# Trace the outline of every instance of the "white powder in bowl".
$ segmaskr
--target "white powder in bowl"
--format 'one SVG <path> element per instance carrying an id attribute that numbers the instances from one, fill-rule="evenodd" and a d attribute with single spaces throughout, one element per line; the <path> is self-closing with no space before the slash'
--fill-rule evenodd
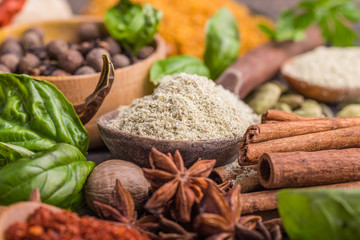
<path id="1" fill-rule="evenodd" d="M 243 135 L 247 128 L 251 125 L 257 122 L 257 117 L 248 106 L 229 91 L 205 77 L 183 73 L 177 75 L 167 76 L 162 79 L 160 84 L 152 94 L 136 100 L 128 107 L 119 108 L 120 112 L 116 119 L 109 121 L 109 125 L 122 131 L 143 136 L 157 139 L 178 140 L 203 140 L 227 138 L 232 138 Z"/>
<path id="2" fill-rule="evenodd" d="M 319 47 L 314 50 L 293 58 L 292 64 L 286 64 L 283 69 L 283 73 L 299 80 L 305 81 L 310 84 L 330 88 L 353 88 L 360 87 L 360 47 L 338 48 L 340 47 Z"/>

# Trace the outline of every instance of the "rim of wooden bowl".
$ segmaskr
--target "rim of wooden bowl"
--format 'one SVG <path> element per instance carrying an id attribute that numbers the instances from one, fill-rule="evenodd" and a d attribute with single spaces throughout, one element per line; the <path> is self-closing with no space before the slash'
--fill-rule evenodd
<path id="1" fill-rule="evenodd" d="M 239 136 L 232 138 L 221 138 L 217 139 L 199 140 L 173 140 L 159 139 L 148 137 L 143 136 L 126 132 L 120 130 L 109 126 L 108 127 L 107 122 L 115 118 L 119 112 L 119 110 L 114 110 L 112 111 L 107 113 L 101 116 L 96 122 L 99 128 L 102 128 L 104 131 L 109 132 L 115 133 L 116 135 L 120 135 L 141 139 L 148 141 L 153 141 L 161 143 L 166 143 L 170 142 L 177 145 L 182 144 L 201 144 L 221 142 L 227 141 L 228 142 L 235 141 L 239 141 L 240 142 L 243 136 Z"/>

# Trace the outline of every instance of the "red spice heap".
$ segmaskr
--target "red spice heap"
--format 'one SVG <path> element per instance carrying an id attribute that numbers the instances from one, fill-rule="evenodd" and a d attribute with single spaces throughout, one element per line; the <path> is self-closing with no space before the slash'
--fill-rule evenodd
<path id="1" fill-rule="evenodd" d="M 91 217 L 85 216 L 80 218 L 77 214 L 65 210 L 55 213 L 42 206 L 34 211 L 29 217 L 26 223 L 22 222 L 18 222 L 10 226 L 6 232 L 6 240 L 23 240 L 27 239 L 34 240 L 72 239 L 81 240 L 93 240 L 97 239 L 106 240 L 116 240 L 120 239 L 129 240 L 147 240 L 148 238 L 142 235 L 137 231 L 123 226 L 115 225 L 111 222 L 99 220 Z"/>

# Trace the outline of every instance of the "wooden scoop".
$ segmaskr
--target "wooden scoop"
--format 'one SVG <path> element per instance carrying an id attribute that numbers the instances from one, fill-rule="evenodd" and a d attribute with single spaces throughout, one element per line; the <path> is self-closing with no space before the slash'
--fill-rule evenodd
<path id="1" fill-rule="evenodd" d="M 289 74 L 284 71 L 285 67 L 291 65 L 293 62 L 292 57 L 282 65 L 281 69 L 281 73 L 284 78 L 292 88 L 306 97 L 314 99 L 321 102 L 330 103 L 335 103 L 340 102 L 346 100 L 358 98 L 360 95 L 360 88 L 331 88 L 308 83 L 297 78 Z"/>
<path id="2" fill-rule="evenodd" d="M 42 207 L 48 208 L 53 211 L 56 212 L 63 210 L 61 209 L 53 206 L 38 202 L 33 202 L 30 201 L 26 202 L 19 202 L 11 205 L 7 207 L 0 207 L 0 240 L 5 240 L 5 233 L 8 228 L 8 227 L 17 222 L 25 222 L 30 214 L 32 214 L 37 208 Z"/>

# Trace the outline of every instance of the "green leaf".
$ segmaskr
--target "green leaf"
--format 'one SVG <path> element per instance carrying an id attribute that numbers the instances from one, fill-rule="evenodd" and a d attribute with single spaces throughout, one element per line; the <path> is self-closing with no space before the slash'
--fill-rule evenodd
<path id="1" fill-rule="evenodd" d="M 224 70 L 236 60 L 240 46 L 240 40 L 236 21 L 229 10 L 226 8 L 220 8 L 215 15 L 208 20 L 206 27 L 206 44 L 204 56 L 204 61 L 206 65 L 209 69 L 213 80 L 216 80 Z"/>
<path id="2" fill-rule="evenodd" d="M 33 152 L 32 152 L 25 148 L 18 146 L 10 144 L 0 142 L 0 169 L 4 166 L 10 163 L 15 161 L 20 158 L 27 157 L 29 157 L 35 153 Z"/>
<path id="3" fill-rule="evenodd" d="M 191 56 L 185 55 L 178 55 L 180 56 L 170 57 L 164 60 L 159 60 L 154 63 L 151 68 L 150 73 L 150 80 L 156 85 L 158 84 L 162 77 L 179 73 L 198 74 L 196 75 L 210 77 L 210 73 L 208 69 L 200 59 Z"/>
<path id="4" fill-rule="evenodd" d="M 58 143 L 66 143 L 71 144 L 79 148 L 84 154 L 88 151 L 89 137 L 87 132 L 82 124 L 73 107 L 63 95 L 55 86 L 50 83 L 33 79 L 26 75 L 8 74 L 0 74 L 0 142 L 7 143 L 23 147 L 31 151 L 36 152 L 48 149 Z"/>
<path id="5" fill-rule="evenodd" d="M 360 12 L 355 3 L 357 0 L 315 0 L 311 1 L 303 1 L 299 3 L 294 7 L 282 12 L 276 24 L 275 32 L 270 33 L 262 28 L 261 28 L 266 34 L 277 41 L 288 41 L 286 40 L 298 41 L 303 40 L 305 36 L 305 30 L 312 25 L 317 25 L 320 29 L 325 40 L 331 44 L 337 46 L 350 46 L 354 45 L 354 42 L 359 39 L 358 35 L 348 26 L 350 22 L 356 22 L 360 20 Z"/>
<path id="6" fill-rule="evenodd" d="M 276 37 L 276 33 L 274 29 L 270 28 L 267 26 L 263 24 L 258 24 L 258 26 L 262 32 L 266 34 L 270 39 L 274 40 Z"/>
<path id="7" fill-rule="evenodd" d="M 81 190 L 88 176 L 96 164 L 86 160 L 83 154 L 74 146 L 67 144 L 58 144 L 45 151 L 37 153 L 30 157 L 20 159 L 0 169 L 0 205 L 8 205 L 15 202 L 28 200 L 30 194 L 35 188 L 39 188 L 42 202 L 64 208 L 69 208 L 74 209 L 80 206 L 83 198 Z"/>
<path id="8" fill-rule="evenodd" d="M 159 23 L 162 17 L 162 12 L 155 9 L 149 4 L 143 6 L 129 2 L 129 0 L 121 0 L 118 4 L 108 10 L 105 14 L 105 25 L 109 33 L 117 40 L 121 42 L 124 47 L 135 55 L 140 48 L 150 44 L 153 40 L 154 36 L 157 32 Z"/>
<path id="9" fill-rule="evenodd" d="M 313 189 L 309 190 L 291 189 L 281 190 L 277 195 L 278 209 L 287 233 L 291 239 L 304 240 L 355 240 L 359 239 L 360 233 L 360 206 L 359 202 L 360 196 L 360 189 Z"/>

